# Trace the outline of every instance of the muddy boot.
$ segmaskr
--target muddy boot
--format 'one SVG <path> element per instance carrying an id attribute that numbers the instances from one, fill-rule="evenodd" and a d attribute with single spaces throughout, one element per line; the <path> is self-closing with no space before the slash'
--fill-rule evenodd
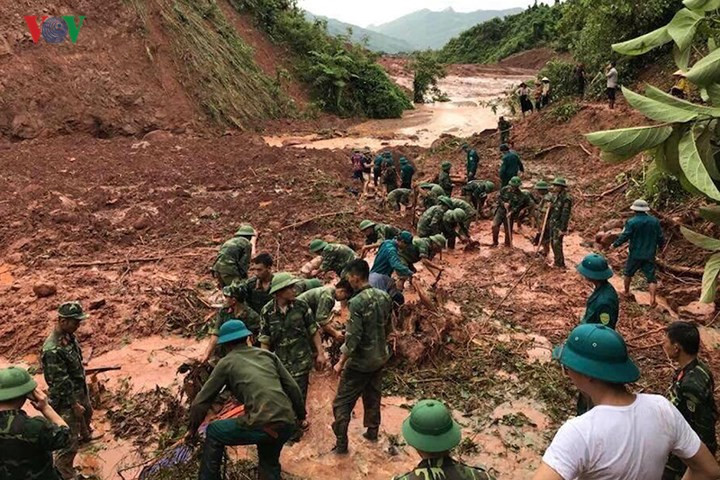
<path id="1" fill-rule="evenodd" d="M 377 442 L 378 440 L 378 429 L 374 428 L 368 428 L 362 435 L 364 438 L 368 440 L 373 442 Z"/>
<path id="2" fill-rule="evenodd" d="M 332 450 L 332 454 L 333 453 L 337 455 L 345 455 L 349 453 L 348 446 L 347 442 L 342 442 L 338 440 Z"/>

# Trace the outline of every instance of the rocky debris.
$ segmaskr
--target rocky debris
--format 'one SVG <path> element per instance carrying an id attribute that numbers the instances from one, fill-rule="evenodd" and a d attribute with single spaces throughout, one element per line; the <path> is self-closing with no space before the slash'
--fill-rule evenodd
<path id="1" fill-rule="evenodd" d="M 0 57 L 6 56 L 8 55 L 12 55 L 12 49 L 9 43 L 5 37 L 3 36 L 5 35 L 0 35 Z"/>
<path id="2" fill-rule="evenodd" d="M 152 223 L 151 219 L 148 215 L 144 214 L 134 221 L 132 227 L 136 230 L 144 230 L 150 227 Z"/>
<path id="3" fill-rule="evenodd" d="M 97 310 L 105 306 L 106 304 L 106 299 L 104 298 L 93 299 L 89 304 L 89 310 Z"/>
<path id="4" fill-rule="evenodd" d="M 689 317 L 694 320 L 705 321 L 712 319 L 715 312 L 715 303 L 706 303 L 695 301 L 678 309 L 679 314 L 684 317 Z"/>
<path id="5" fill-rule="evenodd" d="M 622 219 L 614 219 L 604 223 L 600 228 L 600 230 L 605 231 L 607 231 L 624 228 L 625 221 Z"/>
<path id="6" fill-rule="evenodd" d="M 666 290 L 660 287 L 660 294 L 665 297 L 670 307 L 677 311 L 681 308 L 694 302 L 701 296 L 701 286 L 699 282 L 698 284 L 678 287 L 671 290 Z"/>
<path id="7" fill-rule="evenodd" d="M 14 117 L 11 124 L 11 133 L 13 137 L 20 139 L 30 139 L 37 138 L 42 133 L 43 127 L 42 123 L 38 118 L 25 114 L 19 114 Z"/>
<path id="8" fill-rule="evenodd" d="M 35 295 L 39 298 L 46 298 L 56 294 L 58 290 L 54 284 L 46 283 L 38 283 L 33 286 L 33 291 Z"/>
<path id="9" fill-rule="evenodd" d="M 169 140 L 173 138 L 173 136 L 170 132 L 162 130 L 155 130 L 146 134 L 142 139 L 143 141 L 148 142 L 161 142 Z"/>
<path id="10" fill-rule="evenodd" d="M 199 213 L 199 218 L 206 219 L 213 219 L 218 217 L 219 215 L 215 210 L 208 206 L 203 210 Z"/>
<path id="11" fill-rule="evenodd" d="M 609 248 L 621 234 L 622 230 L 616 229 L 617 230 L 606 231 L 602 231 L 597 233 L 595 238 L 595 242 L 600 245 L 604 248 Z"/>

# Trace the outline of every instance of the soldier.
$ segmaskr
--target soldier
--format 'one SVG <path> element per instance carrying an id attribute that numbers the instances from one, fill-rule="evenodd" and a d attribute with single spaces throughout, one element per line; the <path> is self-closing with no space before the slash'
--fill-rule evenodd
<path id="1" fill-rule="evenodd" d="M 387 338 L 391 328 L 392 301 L 387 293 L 371 287 L 368 282 L 369 274 L 369 265 L 363 260 L 354 260 L 348 267 L 348 280 L 355 293 L 348 302 L 349 314 L 345 342 L 341 348 L 341 356 L 334 368 L 335 373 L 341 376 L 333 406 L 334 421 L 332 427 L 336 437 L 336 444 L 333 450 L 336 454 L 348 454 L 348 427 L 354 407 L 359 397 L 363 398 L 364 424 L 367 430 L 362 436 L 371 441 L 377 441 L 381 419 L 381 406 L 383 369 L 390 356 Z"/>
<path id="2" fill-rule="evenodd" d="M 572 199 L 567 193 L 567 184 L 565 179 L 558 177 L 552 183 L 555 193 L 549 218 L 551 241 L 554 259 L 554 266 L 560 268 L 565 268 L 565 262 L 563 248 L 563 240 L 567 232 L 571 215 L 572 205 Z"/>
<path id="3" fill-rule="evenodd" d="M 402 432 L 407 444 L 414 448 L 423 461 L 411 472 L 393 477 L 393 480 L 426 480 L 433 479 L 456 480 L 490 480 L 494 479 L 484 469 L 471 467 L 456 461 L 450 455 L 450 451 L 460 443 L 461 437 L 461 428 L 453 418 L 447 407 L 440 400 L 421 400 L 413 408 L 408 418 L 403 422 Z"/>
<path id="4" fill-rule="evenodd" d="M 619 301 L 617 293 L 615 289 L 608 280 L 613 276 L 613 272 L 604 256 L 594 253 L 588 255 L 577 265 L 576 270 L 588 281 L 594 286 L 593 292 L 586 302 L 586 309 L 580 324 L 602 324 L 615 330 L 618 319 L 619 305 Z"/>
<path id="5" fill-rule="evenodd" d="M 498 123 L 498 130 L 500 137 L 500 144 L 510 144 L 510 139 L 511 131 L 513 128 L 512 124 L 503 117 L 505 116 L 500 116 Z"/>
<path id="6" fill-rule="evenodd" d="M 195 443 L 198 429 L 204 420 L 215 399 L 223 389 L 229 390 L 236 399 L 244 405 L 245 415 L 230 419 L 213 421 L 208 425 L 201 459 L 199 480 L 220 480 L 224 454 L 226 445 L 257 445 L 258 455 L 258 478 L 269 480 L 281 480 L 280 454 L 284 445 L 297 432 L 299 423 L 302 429 L 307 429 L 305 402 L 299 387 L 281 361 L 273 353 L 249 346 L 252 342 L 252 334 L 240 320 L 231 320 L 221 327 L 218 343 L 226 352 L 193 402 L 190 411 L 189 425 L 186 439 L 187 443 Z"/>
<path id="7" fill-rule="evenodd" d="M 386 199 L 386 205 L 396 211 L 401 211 L 401 205 L 406 208 L 410 207 L 413 200 L 413 190 L 406 188 L 398 188 L 389 193 Z"/>
<path id="8" fill-rule="evenodd" d="M 501 183 L 501 187 L 506 187 L 513 177 L 518 176 L 520 172 L 524 172 L 524 167 L 518 154 L 509 148 L 505 143 L 500 146 L 501 156 L 501 166 L 499 172 Z"/>
<path id="9" fill-rule="evenodd" d="M 342 278 L 344 277 L 344 270 L 349 263 L 357 257 L 356 253 L 348 246 L 340 244 L 331 244 L 319 239 L 315 239 L 310 244 L 309 248 L 311 252 L 322 256 L 322 263 L 318 270 L 311 272 L 311 276 L 316 276 L 326 272 L 332 271 Z"/>
<path id="10" fill-rule="evenodd" d="M 596 407 L 583 415 L 568 420 L 558 431 L 544 454 L 541 465 L 534 475 L 533 480 L 606 479 L 661 479 L 665 460 L 671 452 L 683 460 L 689 468 L 685 478 L 720 479 L 720 468 L 710 452 L 674 406 L 661 395 L 635 394 L 627 389 L 626 384 L 636 382 L 640 376 L 639 369 L 628 355 L 626 343 L 617 332 L 605 326 L 596 324 L 582 324 L 573 329 L 564 345 L 553 350 L 553 357 L 559 360 L 563 370 L 577 389 L 589 396 Z"/>
<path id="11" fill-rule="evenodd" d="M 412 189 L 412 179 L 414 175 L 415 171 L 414 166 L 404 157 L 400 157 L 401 183 L 401 188 L 406 189 Z"/>
<path id="12" fill-rule="evenodd" d="M 413 273 L 401 259 L 398 252 L 399 248 L 397 240 L 386 240 L 382 244 L 376 256 L 369 274 L 369 285 L 388 293 L 393 300 L 396 306 L 404 305 L 404 297 L 401 291 L 392 277 L 393 271 L 402 279 L 406 279 L 411 277 Z"/>
<path id="13" fill-rule="evenodd" d="M 550 187 L 547 182 L 541 180 L 536 183 L 535 190 L 537 193 L 534 200 L 534 222 L 538 232 L 535 237 L 533 244 L 537 246 L 542 239 L 542 252 L 543 256 L 547 257 L 550 245 L 550 231 L 549 212 L 551 208 L 554 197 L 549 191 Z M 544 221 L 547 217 L 548 221 Z M 544 225 L 544 233 L 542 230 Z"/>
<path id="14" fill-rule="evenodd" d="M 394 161 L 391 156 L 385 159 L 383 169 L 383 183 L 386 188 L 386 194 L 389 193 L 398 187 L 398 179 L 397 172 L 394 165 Z"/>
<path id="15" fill-rule="evenodd" d="M 246 327 L 253 333 L 254 339 L 258 336 L 261 324 L 261 318 L 259 314 L 246 303 L 246 295 L 244 290 L 240 286 L 234 285 L 223 287 L 224 305 L 219 309 L 214 323 L 208 334 L 210 338 L 207 349 L 202 359 L 202 363 L 209 363 L 213 357 L 222 325 L 231 320 L 242 320 Z"/>
<path id="16" fill-rule="evenodd" d="M 309 290 L 299 295 L 297 299 L 308 304 L 317 324 L 322 328 L 324 332 L 334 339 L 340 341 L 344 340 L 344 334 L 335 328 L 331 323 L 333 310 L 335 306 L 336 301 L 343 302 L 347 300 L 352 294 L 352 288 L 346 280 L 340 280 L 336 286 L 323 286 Z"/>
<path id="17" fill-rule="evenodd" d="M 328 363 L 328 359 L 322 346 L 319 328 L 307 303 L 296 298 L 296 291 L 294 286 L 299 280 L 288 273 L 283 272 L 274 274 L 270 292 L 274 299 L 262 309 L 259 341 L 263 349 L 274 351 L 280 360 L 290 373 L 302 391 L 302 399 L 306 400 L 309 381 L 309 375 L 314 363 L 317 370 L 322 370 Z"/>
<path id="18" fill-rule="evenodd" d="M 666 334 L 663 345 L 663 349 L 670 359 L 680 367 L 675 373 L 668 397 L 709 450 L 714 455 L 717 450 L 716 430 L 717 412 L 714 396 L 714 379 L 710 369 L 706 364 L 698 359 L 698 354 L 700 346 L 700 336 L 697 326 L 688 322 L 677 321 L 670 324 L 665 330 Z M 661 480 L 681 480 L 686 470 L 686 465 L 677 457 L 671 454 Z"/>
<path id="19" fill-rule="evenodd" d="M 74 479 L 76 474 L 73 463 L 81 441 L 90 441 L 92 430 L 90 426 L 93 412 L 90 402 L 81 349 L 74 334 L 82 321 L 88 318 L 79 302 L 65 302 L 58 308 L 58 321 L 53 331 L 43 344 L 41 358 L 44 376 L 49 389 L 49 400 L 51 405 L 66 422 L 70 429 L 70 439 L 68 445 L 57 453 L 56 466 L 65 480 Z"/>
<path id="20" fill-rule="evenodd" d="M 251 272 L 252 276 L 246 281 L 240 284 L 239 288 L 245 293 L 245 300 L 252 310 L 259 314 L 264 306 L 273 299 L 269 292 L 271 283 L 273 276 L 273 259 L 271 255 L 267 253 L 261 253 L 252 259 L 251 266 Z M 233 317 L 245 322 L 246 326 L 251 330 L 256 338 L 258 332 L 253 328 L 257 325 L 252 320 L 239 317 Z M 257 326 L 259 329 L 259 322 Z"/>
<path id="21" fill-rule="evenodd" d="M 382 241 L 395 238 L 400 233 L 400 229 L 387 224 L 378 223 L 365 219 L 359 224 L 359 228 L 365 235 L 365 246 L 376 246 L 383 242 Z"/>
<path id="22" fill-rule="evenodd" d="M 66 423 L 49 404 L 46 395 L 38 388 L 36 383 L 25 369 L 13 366 L 0 370 L 0 478 L 7 480 L 63 480 L 53 464 L 52 451 L 67 447 L 70 441 L 70 431 Z M 44 416 L 29 417 L 22 407 L 28 399 L 35 409 Z"/>
<path id="23" fill-rule="evenodd" d="M 416 271 L 414 264 L 422 262 L 424 266 L 430 270 L 438 273 L 444 269 L 431 261 L 446 245 L 447 239 L 441 234 L 433 235 L 427 238 L 415 237 L 409 232 L 402 232 L 398 239 L 399 247 L 399 254 L 401 258 L 407 265 L 410 270 L 414 272 Z"/>
<path id="24" fill-rule="evenodd" d="M 477 170 L 479 163 L 479 157 L 476 150 L 471 148 L 468 144 L 464 144 L 462 148 L 465 153 L 467 157 L 466 162 L 466 182 L 470 182 L 475 178 Z"/>
<path id="25" fill-rule="evenodd" d="M 440 202 L 439 204 L 429 208 L 423 213 L 418 222 L 417 231 L 418 236 L 423 237 L 428 237 L 432 235 L 443 233 L 442 224 L 444 214 L 448 211 L 448 207 Z"/>
<path id="26" fill-rule="evenodd" d="M 665 242 L 660 223 L 657 218 L 648 214 L 650 208 L 646 201 L 639 199 L 634 202 L 630 209 L 635 212 L 635 216 L 629 219 L 626 223 L 623 231 L 617 240 L 612 244 L 612 248 L 617 248 L 629 241 L 629 252 L 624 273 L 624 296 L 629 297 L 632 278 L 638 270 L 642 271 L 648 281 L 651 306 L 656 306 L 657 279 L 655 273 L 656 266 L 655 259 L 658 248 L 662 248 Z"/>
<path id="27" fill-rule="evenodd" d="M 450 173 L 452 166 L 450 162 L 444 162 L 441 166 L 441 170 L 438 176 L 437 184 L 441 186 L 447 196 L 452 196 L 453 184 Z"/>
<path id="28" fill-rule="evenodd" d="M 492 247 L 498 247 L 500 227 L 502 225 L 504 229 L 505 237 L 505 246 L 512 246 L 512 230 L 514 221 L 521 212 L 529 206 L 526 196 L 521 192 L 520 187 L 523 183 L 519 177 L 514 177 L 510 180 L 509 185 L 505 186 L 500 190 L 498 203 L 495 212 L 492 229 L 493 240 Z"/>
<path id="29" fill-rule="evenodd" d="M 374 160 L 373 173 L 373 179 L 374 185 L 377 189 L 383 166 L 386 154 L 388 154 L 391 152 L 385 152 L 377 156 Z"/>
<path id="30" fill-rule="evenodd" d="M 324 285 L 322 281 L 316 278 L 311 278 L 305 279 L 301 278 L 295 286 L 296 291 L 298 295 L 299 295 L 309 290 L 320 287 Z"/>
<path id="31" fill-rule="evenodd" d="M 463 224 L 466 231 L 469 232 L 472 221 L 476 218 L 477 214 L 477 210 L 469 203 L 461 199 L 457 198 L 450 198 L 451 204 L 451 209 L 458 209 L 462 210 L 465 214 L 466 219 Z"/>
<path id="32" fill-rule="evenodd" d="M 462 193 L 469 201 L 472 206 L 481 214 L 487 198 L 488 194 L 493 192 L 495 188 L 495 184 L 490 181 L 478 180 L 474 180 L 467 183 L 462 189 Z"/>
<path id="33" fill-rule="evenodd" d="M 463 210 L 459 208 L 451 210 L 448 210 L 443 216 L 442 228 L 443 234 L 447 239 L 448 248 L 454 249 L 455 247 L 456 240 L 458 236 L 468 243 L 471 243 L 469 232 L 466 226 L 469 224 L 467 216 Z"/>
<path id="34" fill-rule="evenodd" d="M 218 282 L 219 288 L 238 282 L 247 278 L 252 250 L 251 238 L 256 236 L 256 232 L 251 225 L 242 225 L 236 233 L 234 237 L 223 244 L 212 267 L 213 275 Z"/>

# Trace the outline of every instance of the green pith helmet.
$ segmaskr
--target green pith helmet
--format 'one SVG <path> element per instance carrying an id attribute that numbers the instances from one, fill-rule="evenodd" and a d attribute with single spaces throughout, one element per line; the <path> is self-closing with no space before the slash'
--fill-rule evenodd
<path id="1" fill-rule="evenodd" d="M 487 181 L 486 180 L 485 185 L 486 192 L 493 192 L 495 189 L 495 184 L 491 181 Z"/>
<path id="2" fill-rule="evenodd" d="M 506 144 L 501 144 L 499 148 L 501 152 L 508 152 L 509 150 L 509 146 Z"/>
<path id="3" fill-rule="evenodd" d="M 466 143 L 462 145 L 462 150 L 466 150 L 465 151 L 469 150 L 470 146 Z"/>
<path id="4" fill-rule="evenodd" d="M 359 227 L 360 230 L 365 230 L 369 228 L 373 227 L 377 224 L 376 223 L 370 220 L 365 219 L 360 222 Z"/>
<path id="5" fill-rule="evenodd" d="M 385 158 L 392 158 L 392 153 L 390 151 L 386 151 L 382 153 L 382 156 Z"/>
<path id="6" fill-rule="evenodd" d="M 412 244 L 413 238 L 413 236 L 411 232 L 407 231 L 402 231 L 398 236 L 398 240 L 399 240 L 406 244 Z"/>
<path id="7" fill-rule="evenodd" d="M 466 218 L 467 220 L 467 215 L 465 211 L 459 208 L 458 208 L 451 211 L 453 215 L 454 221 L 460 223 L 465 222 Z"/>
<path id="8" fill-rule="evenodd" d="M 640 376 L 639 370 L 628 354 L 626 345 L 621 335 L 614 330 L 603 325 L 593 324 L 581 324 L 573 330 L 564 344 L 555 348 L 553 352 L 553 358 L 557 359 L 563 366 L 582 375 L 610 383 L 622 384 L 635 382 Z"/>
<path id="9" fill-rule="evenodd" d="M 402 157 L 401 157 L 399 161 L 401 165 L 404 165 L 409 163 L 407 159 L 408 158 Z"/>
<path id="10" fill-rule="evenodd" d="M 233 341 L 249 337 L 252 333 L 241 320 L 233 319 L 225 322 L 221 327 L 219 331 L 217 344 L 220 345 Z"/>
<path id="11" fill-rule="evenodd" d="M 545 191 L 549 190 L 550 186 L 548 183 L 543 180 L 541 180 L 536 183 L 534 188 L 537 190 Z"/>
<path id="12" fill-rule="evenodd" d="M 446 223 L 451 224 L 456 222 L 453 210 L 447 210 L 443 215 L 443 222 Z"/>
<path id="13" fill-rule="evenodd" d="M 34 390 L 37 386 L 36 382 L 25 369 L 18 367 L 12 366 L 0 370 L 0 401 L 5 401 L 14 399 L 25 396 Z"/>
<path id="14" fill-rule="evenodd" d="M 448 208 L 452 208 L 453 204 L 451 198 L 446 195 L 442 195 L 437 198 L 437 199 L 439 203 L 440 203 Z"/>
<path id="15" fill-rule="evenodd" d="M 235 288 L 231 285 L 227 285 L 222 288 L 222 293 L 224 297 L 233 297 L 235 292 L 234 293 Z"/>
<path id="16" fill-rule="evenodd" d="M 83 320 L 89 317 L 84 311 L 80 303 L 76 301 L 72 301 L 70 302 L 66 302 L 60 305 L 58 309 L 58 316 L 61 318 L 66 318 L 78 320 Z"/>
<path id="17" fill-rule="evenodd" d="M 402 429 L 403 436 L 409 445 L 422 452 L 437 453 L 449 451 L 458 445 L 461 439 L 461 427 L 456 423 L 447 407 L 441 402 L 437 400 L 420 400 L 413 408 L 408 418 L 403 422 Z"/>
<path id="18" fill-rule="evenodd" d="M 273 295 L 279 291 L 296 284 L 302 281 L 291 274 L 287 272 L 281 272 L 275 274 L 272 279 L 271 282 L 269 294 Z"/>
<path id="19" fill-rule="evenodd" d="M 452 164 L 449 162 L 444 162 L 443 164 L 442 162 L 441 169 L 444 171 L 449 171 L 451 168 Z"/>
<path id="20" fill-rule="evenodd" d="M 303 291 L 307 291 L 316 288 L 321 287 L 325 284 L 319 279 L 315 278 L 303 280 L 296 285 L 298 289 L 302 289 Z"/>
<path id="21" fill-rule="evenodd" d="M 591 253 L 584 257 L 581 263 L 577 265 L 576 270 L 585 277 L 592 280 L 607 280 L 613 276 L 613 272 L 604 256 L 595 253 Z"/>
<path id="22" fill-rule="evenodd" d="M 315 239 L 310 242 L 309 248 L 312 253 L 318 253 L 325 249 L 327 247 L 328 243 L 320 239 Z"/>
<path id="23" fill-rule="evenodd" d="M 424 182 L 418 185 L 420 189 L 426 190 L 430 190 L 435 184 L 428 182 Z"/>
<path id="24" fill-rule="evenodd" d="M 437 245 L 443 248 L 446 246 L 447 240 L 444 235 L 440 234 L 436 234 L 429 237 L 430 241 L 436 245 Z"/>
<path id="25" fill-rule="evenodd" d="M 246 224 L 242 225 L 241 225 L 235 234 L 235 236 L 242 236 L 251 237 L 256 236 L 256 232 L 254 228 L 250 225 Z"/>
<path id="26" fill-rule="evenodd" d="M 394 160 L 390 157 L 386 157 L 385 161 L 385 165 L 390 166 L 394 166 Z"/>
<path id="27" fill-rule="evenodd" d="M 522 184 L 522 182 L 520 178 L 516 176 L 514 178 L 513 176 L 509 182 L 509 185 L 516 187 L 520 187 Z"/>
<path id="28" fill-rule="evenodd" d="M 558 177 L 553 180 L 552 185 L 558 186 L 567 187 L 567 183 L 565 179 L 561 177 Z"/>
<path id="29" fill-rule="evenodd" d="M 437 197 L 444 195 L 445 195 L 445 192 L 443 188 L 437 185 L 434 185 L 430 191 L 431 194 Z"/>

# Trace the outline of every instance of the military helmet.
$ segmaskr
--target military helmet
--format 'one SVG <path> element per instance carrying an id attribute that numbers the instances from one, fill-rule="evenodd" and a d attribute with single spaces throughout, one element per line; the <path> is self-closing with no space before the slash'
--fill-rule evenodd
<path id="1" fill-rule="evenodd" d="M 401 157 L 399 161 L 401 165 L 404 165 L 409 163 L 406 157 Z"/>
<path id="2" fill-rule="evenodd" d="M 648 212 L 650 209 L 650 207 L 646 200 L 640 199 L 639 199 L 634 201 L 630 209 L 637 212 Z"/>
<path id="3" fill-rule="evenodd" d="M 493 192 L 495 189 L 495 184 L 491 181 L 487 181 L 486 180 L 485 185 L 486 192 Z"/>
<path id="4" fill-rule="evenodd" d="M 302 281 L 291 274 L 287 272 L 281 272 L 275 274 L 272 279 L 271 282 L 269 294 L 273 295 L 279 291 L 296 284 Z"/>
<path id="5" fill-rule="evenodd" d="M 537 182 L 534 187 L 537 190 L 549 190 L 550 186 L 548 183 L 543 180 L 541 180 Z"/>
<path id="6" fill-rule="evenodd" d="M 607 280 L 613 276 L 613 272 L 604 256 L 596 253 L 591 253 L 584 257 L 581 263 L 577 265 L 576 270 L 585 277 L 592 280 Z"/>
<path id="7" fill-rule="evenodd" d="M 66 318 L 78 320 L 83 320 L 89 317 L 84 312 L 80 302 L 74 301 L 66 302 L 60 305 L 58 309 L 58 316 L 61 318 Z"/>
<path id="8" fill-rule="evenodd" d="M 360 222 L 359 227 L 360 230 L 365 230 L 369 228 L 373 227 L 377 224 L 376 223 L 370 220 L 366 219 Z"/>
<path id="9" fill-rule="evenodd" d="M 420 188 L 424 190 L 430 190 L 435 184 L 428 182 L 423 182 L 418 185 L 419 187 Z"/>
<path id="10" fill-rule="evenodd" d="M 328 243 L 320 239 L 315 239 L 310 242 L 309 248 L 312 253 L 318 253 L 325 249 L 328 245 Z"/>
<path id="11" fill-rule="evenodd" d="M 411 244 L 413 240 L 413 236 L 411 232 L 407 231 L 403 231 L 398 235 L 397 239 L 407 244 Z"/>
<path id="12" fill-rule="evenodd" d="M 382 156 L 386 158 L 392 158 L 392 153 L 390 151 L 386 151 L 382 153 Z"/>
<path id="13" fill-rule="evenodd" d="M 469 150 L 470 147 L 469 146 L 467 143 L 465 143 L 462 145 L 462 149 L 465 150 Z"/>
<path id="14" fill-rule="evenodd" d="M 449 451 L 458 445 L 461 439 L 461 428 L 454 420 L 448 408 L 440 400 L 420 400 L 413 408 L 408 418 L 403 422 L 402 429 L 403 436 L 408 444 L 420 451 L 430 453 L 437 453 Z"/>
<path id="15" fill-rule="evenodd" d="M 443 162 L 441 165 L 442 170 L 447 171 L 451 169 L 452 165 L 450 162 Z"/>
<path id="16" fill-rule="evenodd" d="M 573 329 L 565 343 L 553 349 L 553 357 L 568 369 L 591 378 L 597 379 L 605 382 L 622 384 L 635 382 L 640 376 L 639 370 L 628 354 L 626 345 L 621 335 L 614 330 L 606 326 L 597 324 L 582 324 Z"/>
<path id="17" fill-rule="evenodd" d="M 26 395 L 33 391 L 37 387 L 37 383 L 24 368 L 12 366 L 0 370 L 0 401 L 5 401 L 15 399 Z"/>
<path id="18" fill-rule="evenodd" d="M 226 322 L 220 327 L 217 344 L 220 345 L 227 343 L 249 337 L 252 333 L 241 320 L 233 319 Z"/>
<path id="19" fill-rule="evenodd" d="M 446 245 L 447 241 L 444 235 L 440 234 L 436 234 L 429 237 L 430 241 L 436 245 L 444 248 Z"/>
<path id="20" fill-rule="evenodd" d="M 302 289 L 303 291 L 307 291 L 316 288 L 321 287 L 325 284 L 319 279 L 315 278 L 308 279 L 302 280 L 295 286 L 299 289 L 298 290 Z"/>
<path id="21" fill-rule="evenodd" d="M 516 187 L 518 187 L 522 185 L 522 180 L 517 176 L 515 176 L 511 178 L 509 182 L 509 185 Z"/>
<path id="22" fill-rule="evenodd" d="M 392 157 L 386 157 L 385 161 L 385 165 L 390 166 L 394 166 L 394 161 Z"/>
<path id="23" fill-rule="evenodd" d="M 440 203 L 448 208 L 452 208 L 453 204 L 451 198 L 446 195 L 442 195 L 437 198 L 437 199 L 439 203 Z"/>
<path id="24" fill-rule="evenodd" d="M 567 187 L 567 183 L 565 179 L 561 177 L 557 177 L 553 180 L 552 185 L 558 186 Z"/>
<path id="25" fill-rule="evenodd" d="M 451 224 L 456 222 L 455 217 L 453 210 L 447 210 L 443 215 L 443 222 Z"/>
<path id="26" fill-rule="evenodd" d="M 256 236 L 256 232 L 255 230 L 251 225 L 247 224 L 242 224 L 239 228 L 235 234 L 235 236 L 242 236 L 251 237 Z"/>
<path id="27" fill-rule="evenodd" d="M 460 208 L 455 208 L 457 209 L 452 210 L 453 217 L 456 222 L 460 223 L 464 222 L 467 218 L 467 214 L 464 210 Z"/>
<path id="28" fill-rule="evenodd" d="M 430 193 L 435 196 L 438 197 L 444 195 L 445 195 L 445 191 L 441 186 L 437 185 L 436 185 L 431 188 Z"/>

